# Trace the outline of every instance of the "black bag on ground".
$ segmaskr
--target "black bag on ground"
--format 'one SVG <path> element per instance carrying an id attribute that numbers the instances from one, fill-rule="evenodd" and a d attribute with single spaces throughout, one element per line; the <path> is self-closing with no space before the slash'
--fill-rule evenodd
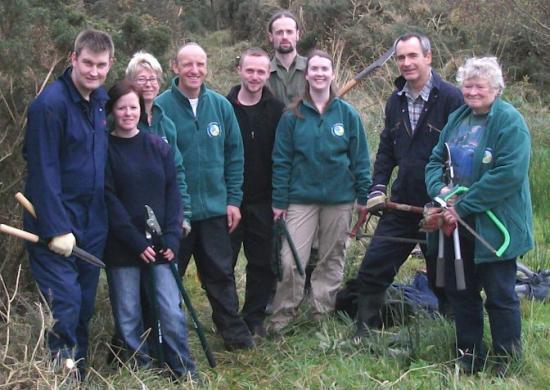
<path id="1" fill-rule="evenodd" d="M 515 289 L 517 295 L 521 298 L 535 299 L 540 301 L 544 301 L 548 298 L 550 290 L 550 269 L 540 270 L 536 272 L 531 271 L 527 266 L 519 262 L 517 264 L 517 273 Z"/>
<path id="2" fill-rule="evenodd" d="M 387 289 L 386 296 L 386 303 L 382 311 L 382 317 L 385 328 L 408 322 L 412 316 L 422 314 L 433 317 L 437 310 L 438 305 L 436 296 L 429 287 L 427 277 L 424 272 L 417 272 L 415 275 L 411 285 L 406 285 L 394 283 Z M 336 311 L 347 315 L 351 318 L 356 318 L 359 283 L 355 278 L 347 281 L 345 285 L 337 294 L 335 308 Z"/>

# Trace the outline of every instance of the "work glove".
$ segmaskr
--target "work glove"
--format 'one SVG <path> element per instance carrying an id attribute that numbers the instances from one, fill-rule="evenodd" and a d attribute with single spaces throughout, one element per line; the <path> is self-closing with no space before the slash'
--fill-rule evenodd
<path id="1" fill-rule="evenodd" d="M 385 209 L 387 197 L 386 196 L 386 185 L 375 185 L 372 189 L 368 196 L 366 207 L 367 211 L 371 214 L 379 215 Z"/>
<path id="2" fill-rule="evenodd" d="M 183 235 L 183 237 L 187 237 L 191 232 L 192 228 L 190 222 L 186 219 L 184 219 L 182 223 Z"/>
<path id="3" fill-rule="evenodd" d="M 58 254 L 66 257 L 70 256 L 76 244 L 75 236 L 71 233 L 67 233 L 62 235 L 53 237 L 50 241 L 48 245 L 49 249 L 54 252 Z"/>
<path id="4" fill-rule="evenodd" d="M 446 221 L 444 217 L 445 209 L 441 208 L 437 203 L 431 202 L 424 206 L 423 219 L 419 222 L 420 231 L 427 232 L 434 232 L 440 229 L 443 231 L 446 236 L 450 236 L 456 227 L 456 223 L 451 223 Z"/>
<path id="5" fill-rule="evenodd" d="M 444 222 L 443 215 L 444 209 L 440 207 L 434 202 L 430 202 L 425 205 L 423 211 L 423 219 L 419 222 L 420 231 L 427 232 L 433 232 L 438 230 L 442 227 Z"/>

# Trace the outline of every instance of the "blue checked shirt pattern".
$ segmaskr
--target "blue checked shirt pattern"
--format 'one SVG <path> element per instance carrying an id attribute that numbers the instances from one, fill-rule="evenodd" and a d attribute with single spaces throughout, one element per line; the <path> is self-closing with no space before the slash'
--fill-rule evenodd
<path id="1" fill-rule="evenodd" d="M 433 84 L 432 76 L 430 72 L 430 77 L 428 81 L 417 96 L 415 96 L 407 81 L 403 89 L 398 93 L 401 97 L 404 93 L 407 98 L 409 115 L 410 122 L 413 134 L 416 128 L 418 121 L 425 103 L 426 101 L 427 103 Z"/>

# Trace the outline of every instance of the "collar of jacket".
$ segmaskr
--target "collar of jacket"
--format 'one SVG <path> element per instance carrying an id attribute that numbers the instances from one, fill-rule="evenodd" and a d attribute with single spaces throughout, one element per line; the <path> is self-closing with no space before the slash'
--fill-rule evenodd
<path id="1" fill-rule="evenodd" d="M 455 111 L 455 123 L 459 123 L 461 121 L 473 112 L 471 108 L 466 104 L 465 104 L 459 108 Z M 497 110 L 501 108 L 502 106 L 507 104 L 498 95 L 492 104 L 487 117 L 487 121 L 488 121 L 495 116 Z"/>
<path id="2" fill-rule="evenodd" d="M 435 90 L 440 90 L 440 85 L 442 81 L 441 77 L 437 72 L 432 69 L 431 71 L 432 75 L 432 82 L 433 80 L 432 90 L 437 89 Z M 394 84 L 398 90 L 399 91 L 401 91 L 405 85 L 406 81 L 403 76 L 400 76 L 394 80 Z"/>
<path id="3" fill-rule="evenodd" d="M 316 114 L 320 115 L 324 115 L 330 111 L 336 103 L 337 101 L 341 101 L 339 97 L 334 97 L 323 113 L 323 114 L 319 113 L 318 109 L 315 107 L 313 103 L 303 99 L 300 104 L 306 109 L 313 110 Z"/>
<path id="4" fill-rule="evenodd" d="M 161 106 L 159 106 L 154 100 L 151 111 L 152 113 L 152 121 L 150 126 L 149 126 L 148 121 L 147 115 L 145 111 L 146 110 L 142 110 L 139 121 L 141 125 L 142 124 L 146 125 L 147 127 L 153 127 L 158 124 L 161 120 L 164 114 L 164 111 Z"/>
<path id="5" fill-rule="evenodd" d="M 238 100 L 238 94 L 241 88 L 241 84 L 233 86 L 226 97 L 232 104 L 237 105 L 242 105 Z M 262 93 L 260 101 L 256 104 L 260 104 L 264 105 L 276 99 L 270 90 L 267 86 L 263 86 Z"/>
<path id="6" fill-rule="evenodd" d="M 58 78 L 65 86 L 70 96 L 72 101 L 75 103 L 83 102 L 88 103 L 87 99 L 84 99 L 76 87 L 71 77 L 73 67 L 69 65 L 65 70 L 62 75 Z M 95 101 L 102 102 L 100 103 L 106 102 L 109 98 L 104 88 L 101 86 L 90 93 L 90 102 Z"/>
<path id="7" fill-rule="evenodd" d="M 307 66 L 307 58 L 298 54 L 297 54 L 290 66 L 289 69 L 294 65 L 295 69 L 298 70 L 305 71 L 305 70 Z M 282 65 L 275 55 L 271 60 L 270 65 L 270 73 L 277 71 L 278 66 Z"/>
<path id="8" fill-rule="evenodd" d="M 171 90 L 173 95 L 182 103 L 190 107 L 190 105 L 189 98 L 185 96 L 178 86 L 179 80 L 179 76 L 177 76 L 173 78 L 171 85 Z M 200 101 L 203 96 L 207 91 L 208 90 L 204 83 L 203 83 L 200 88 L 199 97 L 198 95 L 199 101 Z"/>

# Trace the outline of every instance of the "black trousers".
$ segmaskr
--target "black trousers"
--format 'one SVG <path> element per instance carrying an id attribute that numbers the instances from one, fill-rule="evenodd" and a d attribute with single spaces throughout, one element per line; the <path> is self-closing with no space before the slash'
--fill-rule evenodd
<path id="1" fill-rule="evenodd" d="M 243 204 L 241 211 L 242 218 L 238 227 L 231 235 L 231 241 L 233 249 L 233 267 L 235 267 L 242 244 L 247 261 L 246 272 L 246 285 L 245 300 L 242 310 L 244 320 L 252 331 L 255 327 L 262 324 L 266 316 L 266 307 L 276 284 L 276 277 L 271 267 L 272 250 L 273 216 L 271 203 L 259 203 L 255 204 Z"/>
<path id="2" fill-rule="evenodd" d="M 206 292 L 212 309 L 212 317 L 218 331 L 227 344 L 243 343 L 252 336 L 239 313 L 239 307 L 233 268 L 232 248 L 227 226 L 227 216 L 221 216 L 198 221 L 191 222 L 192 230 L 190 234 L 182 240 L 178 257 L 180 272 L 184 274 L 191 258 L 193 256 L 203 288 Z"/>
<path id="3" fill-rule="evenodd" d="M 373 238 L 369 245 L 358 272 L 358 279 L 360 283 L 360 294 L 365 295 L 378 294 L 384 292 L 392 283 L 401 266 L 406 260 L 416 245 L 412 243 L 405 243 Z M 419 231 L 419 223 L 422 216 L 399 211 L 388 211 L 380 219 L 374 235 L 419 239 L 423 240 L 426 238 L 425 233 Z M 426 245 L 420 245 L 426 261 L 427 274 L 430 287 L 439 299 L 440 311 L 445 304 L 445 293 L 435 287 L 436 263 L 436 255 L 427 252 Z"/>

